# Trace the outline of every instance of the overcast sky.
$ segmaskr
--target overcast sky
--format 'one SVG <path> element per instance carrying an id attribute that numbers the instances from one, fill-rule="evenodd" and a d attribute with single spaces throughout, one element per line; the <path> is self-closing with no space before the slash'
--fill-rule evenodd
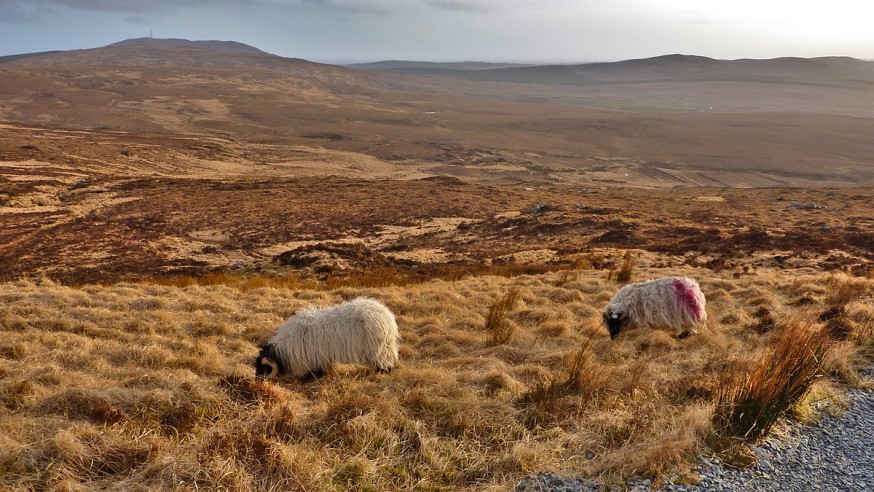
<path id="1" fill-rule="evenodd" d="M 128 38 L 147 37 L 151 31 L 156 38 L 214 39 L 239 41 L 278 55 L 332 63 L 395 59 L 441 61 L 575 62 L 610 61 L 675 53 L 694 54 L 726 59 L 842 55 L 874 60 L 874 0 L 836 0 L 813 2 L 790 0 L 288 0 L 0 0 L 0 55 L 98 47 Z"/>

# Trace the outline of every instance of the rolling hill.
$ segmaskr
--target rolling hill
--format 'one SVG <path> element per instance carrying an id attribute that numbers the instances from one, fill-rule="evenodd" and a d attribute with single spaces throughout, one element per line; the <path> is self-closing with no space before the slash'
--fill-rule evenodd
<path id="1" fill-rule="evenodd" d="M 176 145 L 185 138 L 216 138 L 278 146 L 280 156 L 296 145 L 308 156 L 322 151 L 343 152 L 355 175 L 381 175 L 389 169 L 398 176 L 448 175 L 464 179 L 497 183 L 552 180 L 581 184 L 592 181 L 639 186 L 745 186 L 858 183 L 874 179 L 870 156 L 874 154 L 874 84 L 867 81 L 870 63 L 848 58 L 754 60 L 725 61 L 679 55 L 601 64 L 491 68 L 487 63 L 436 64 L 432 67 L 453 76 L 424 76 L 395 72 L 404 68 L 427 71 L 431 65 L 395 62 L 379 65 L 391 72 L 355 69 L 272 55 L 236 42 L 160 40 L 148 38 L 120 42 L 103 48 L 36 54 L 0 62 L 0 121 L 67 130 L 127 132 L 173 135 L 163 141 Z M 274 152 L 242 152 L 234 147 L 217 153 L 238 155 L 244 173 L 256 172 L 258 163 L 286 162 Z M 307 167 L 307 174 L 335 168 Z M 283 174 L 298 168 L 284 166 Z"/>
<path id="2" fill-rule="evenodd" d="M 470 65 L 463 63 L 382 62 L 368 64 L 350 65 L 355 68 L 424 75 L 442 75 L 476 80 L 538 84 L 585 85 L 652 82 L 737 81 L 778 83 L 801 82 L 849 82 L 874 83 L 874 63 L 849 57 L 793 58 L 720 60 L 701 56 L 675 54 L 656 57 L 615 62 L 559 65 L 511 66 Z"/>

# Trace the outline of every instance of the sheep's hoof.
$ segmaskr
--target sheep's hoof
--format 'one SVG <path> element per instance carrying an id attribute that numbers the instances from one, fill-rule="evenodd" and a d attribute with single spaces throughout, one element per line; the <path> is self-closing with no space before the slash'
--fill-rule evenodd
<path id="1" fill-rule="evenodd" d="M 385 368 L 381 367 L 379 367 L 377 368 L 377 372 L 383 374 L 387 374 L 391 373 L 394 368 L 393 366 Z"/>
<path id="2" fill-rule="evenodd" d="M 689 331 L 684 331 L 677 336 L 678 339 L 682 340 L 687 338 L 691 336 L 693 332 Z"/>

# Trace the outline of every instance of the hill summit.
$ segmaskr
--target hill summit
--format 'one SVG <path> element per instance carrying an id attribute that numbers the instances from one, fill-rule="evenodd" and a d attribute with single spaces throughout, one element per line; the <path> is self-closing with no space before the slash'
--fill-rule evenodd
<path id="1" fill-rule="evenodd" d="M 268 53 L 249 45 L 243 43 L 232 41 L 206 40 L 198 40 L 194 41 L 180 38 L 155 38 L 145 37 L 129 39 L 108 45 L 107 47 L 122 46 L 154 46 L 177 47 L 190 47 L 201 48 L 234 53 L 267 55 Z"/>

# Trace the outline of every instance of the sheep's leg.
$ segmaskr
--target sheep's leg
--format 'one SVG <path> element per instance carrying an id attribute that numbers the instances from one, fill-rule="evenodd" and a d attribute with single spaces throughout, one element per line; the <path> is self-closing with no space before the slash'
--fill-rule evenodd
<path id="1" fill-rule="evenodd" d="M 387 374 L 391 373 L 394 368 L 394 366 L 390 366 L 386 367 L 377 367 L 377 372 L 383 374 Z"/>

